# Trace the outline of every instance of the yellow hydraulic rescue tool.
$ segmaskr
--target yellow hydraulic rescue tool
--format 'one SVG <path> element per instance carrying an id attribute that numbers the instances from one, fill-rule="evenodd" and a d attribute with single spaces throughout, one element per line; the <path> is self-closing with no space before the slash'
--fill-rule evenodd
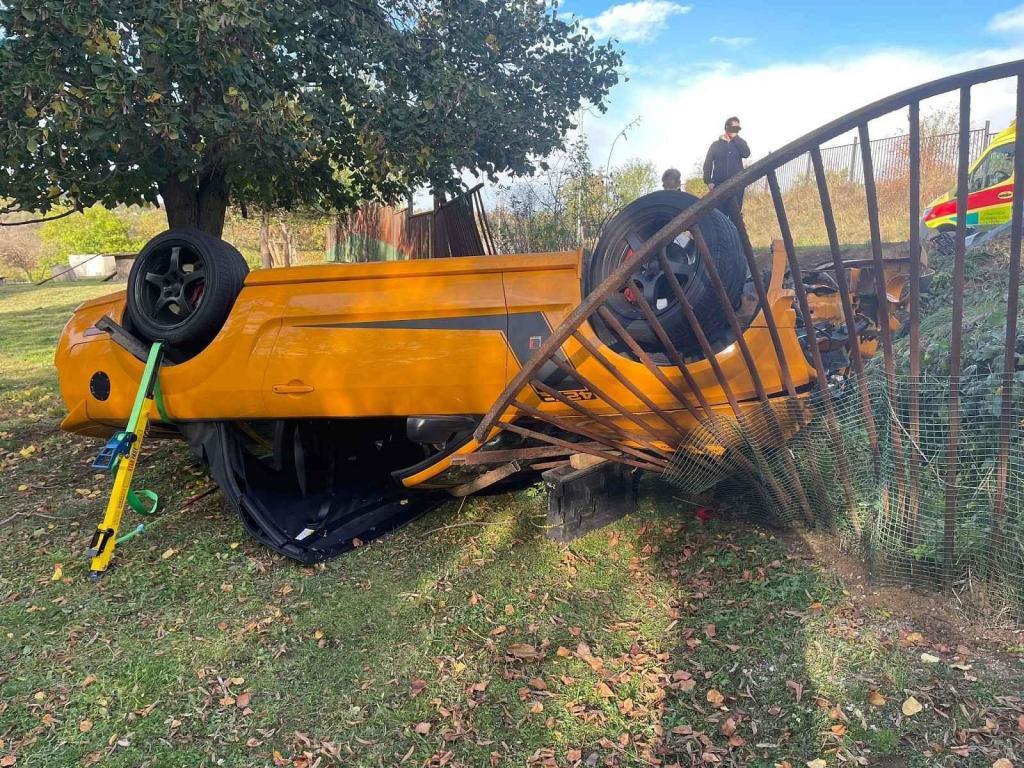
<path id="1" fill-rule="evenodd" d="M 142 525 L 118 539 L 118 533 L 126 503 L 142 515 L 156 513 L 159 501 L 155 493 L 148 491 L 132 491 L 131 484 L 142 444 L 152 413 L 159 408 L 157 401 L 159 394 L 158 375 L 163 356 L 163 343 L 157 342 L 150 348 L 142 377 L 126 428 L 110 438 L 92 465 L 94 469 L 114 472 L 114 481 L 103 519 L 94 534 L 87 555 L 91 557 L 90 578 L 96 581 L 108 567 L 116 544 L 133 537 L 142 530 Z"/>

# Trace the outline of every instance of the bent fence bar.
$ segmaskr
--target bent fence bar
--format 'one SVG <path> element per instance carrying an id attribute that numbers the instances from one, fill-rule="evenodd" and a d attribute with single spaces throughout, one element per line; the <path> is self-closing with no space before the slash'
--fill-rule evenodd
<path id="1" fill-rule="evenodd" d="M 936 138 L 955 148 L 958 211 L 966 210 L 968 166 L 988 140 L 988 130 L 971 130 L 971 88 L 999 80 L 1014 88 L 1018 126 L 1024 123 L 1024 61 L 1015 61 L 937 80 L 877 101 L 817 129 L 756 162 L 641 241 L 563 321 L 516 374 L 478 426 L 474 437 L 484 443 L 506 430 L 566 449 L 581 437 L 592 454 L 657 473 L 695 492 L 729 478 L 748 489 L 759 508 L 779 522 L 832 526 L 867 553 L 876 573 L 973 594 L 994 615 L 1024 616 L 1024 464 L 1021 435 L 1024 342 L 1018 323 L 1024 174 L 1024 143 L 1017 133 L 1011 224 L 1007 242 L 982 256 L 968 249 L 967 217 L 959 216 L 951 255 L 932 257 L 936 275 L 930 295 L 922 292 L 921 279 L 927 258 L 917 229 L 921 213 L 921 102 L 946 93 L 959 97 L 959 132 Z M 701 231 L 701 219 L 752 185 L 763 185 L 772 197 L 778 243 L 770 277 L 761 275 L 743 221 L 734 216 L 759 308 L 754 318 L 741 318 L 721 287 Z M 843 377 L 826 370 L 790 228 L 784 193 L 797 171 L 815 186 L 845 327 L 849 364 Z M 830 181 L 843 151 L 845 172 L 865 186 L 879 351 L 865 358 L 856 329 L 862 307 L 856 306 L 832 207 Z M 712 265 L 711 283 L 755 395 L 742 401 L 718 361 L 720 355 L 687 302 L 681 285 L 664 263 L 667 246 L 687 231 L 704 261 Z M 608 301 L 622 296 L 640 270 L 659 260 L 700 347 L 700 356 L 686 358 L 642 295 L 631 299 L 661 345 L 655 354 L 616 319 Z M 885 281 L 876 183 L 895 173 L 910 178 L 906 197 L 899 206 L 909 226 L 909 296 L 893 297 Z M 544 367 L 559 366 L 593 394 L 586 402 L 565 401 L 580 418 L 553 418 L 537 407 L 539 391 L 556 400 L 565 396 L 542 382 Z M 590 360 L 635 395 L 648 411 L 639 415 L 578 372 L 582 360 Z M 778 331 L 796 318 L 810 372 L 803 387 L 795 378 Z M 907 115 L 907 134 L 881 143 L 870 140 L 871 121 L 897 113 Z M 587 330 L 592 320 L 611 330 L 631 357 L 602 355 Z M 663 386 L 659 406 L 631 383 L 627 368 L 639 364 Z M 758 364 L 745 336 L 752 324 L 767 330 L 774 362 Z M 711 372 L 723 399 L 714 403 L 693 378 L 698 365 Z M 669 410 L 687 414 L 697 426 L 689 435 L 676 434 Z M 857 132 L 856 149 L 823 146 L 848 132 Z M 789 303 L 772 305 L 766 282 L 786 288 Z M 761 379 L 769 372 L 780 385 L 780 396 L 770 396 Z"/>

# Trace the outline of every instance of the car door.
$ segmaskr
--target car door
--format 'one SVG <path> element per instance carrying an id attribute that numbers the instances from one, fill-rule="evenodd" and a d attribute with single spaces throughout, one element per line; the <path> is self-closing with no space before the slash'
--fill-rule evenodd
<path id="1" fill-rule="evenodd" d="M 988 228 L 1010 222 L 1013 197 L 1014 165 L 1014 141 L 1006 143 L 992 147 L 970 174 L 968 182 L 968 208 L 967 225 L 971 227 Z"/>

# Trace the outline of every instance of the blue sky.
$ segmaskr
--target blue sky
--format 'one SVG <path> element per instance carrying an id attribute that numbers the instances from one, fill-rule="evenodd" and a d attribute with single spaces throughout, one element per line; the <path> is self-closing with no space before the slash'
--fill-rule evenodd
<path id="1" fill-rule="evenodd" d="M 687 171 L 720 131 L 725 116 L 739 114 L 756 157 L 842 114 L 895 91 L 948 74 L 1024 56 L 1024 3 L 994 1 L 905 3 L 864 0 L 855 3 L 680 0 L 568 0 L 559 10 L 580 17 L 597 36 L 617 38 L 625 54 L 625 73 L 630 79 L 614 88 L 608 114 L 583 113 L 583 128 L 591 142 L 593 160 L 603 167 L 614 136 L 635 117 L 641 123 L 616 144 L 613 163 L 635 156 L 653 160 L 659 168 L 674 164 Z M 972 122 L 979 125 L 990 119 L 1000 129 L 1011 117 L 1013 100 L 1008 86 L 1000 89 L 976 88 Z M 895 118 L 871 127 L 873 135 L 889 135 L 905 127 Z M 924 112 L 948 106 L 936 103 L 923 105 Z"/>

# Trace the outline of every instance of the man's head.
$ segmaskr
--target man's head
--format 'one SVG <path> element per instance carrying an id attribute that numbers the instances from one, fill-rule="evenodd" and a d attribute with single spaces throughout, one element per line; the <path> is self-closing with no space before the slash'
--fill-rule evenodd
<path id="1" fill-rule="evenodd" d="M 735 135 L 739 133 L 741 129 L 741 124 L 738 117 L 733 116 L 728 118 L 725 122 L 724 127 L 726 134 Z"/>
<path id="2" fill-rule="evenodd" d="M 669 168 L 662 174 L 662 180 L 663 188 L 667 190 L 680 190 L 681 186 L 681 174 L 679 170 L 674 168 Z"/>

